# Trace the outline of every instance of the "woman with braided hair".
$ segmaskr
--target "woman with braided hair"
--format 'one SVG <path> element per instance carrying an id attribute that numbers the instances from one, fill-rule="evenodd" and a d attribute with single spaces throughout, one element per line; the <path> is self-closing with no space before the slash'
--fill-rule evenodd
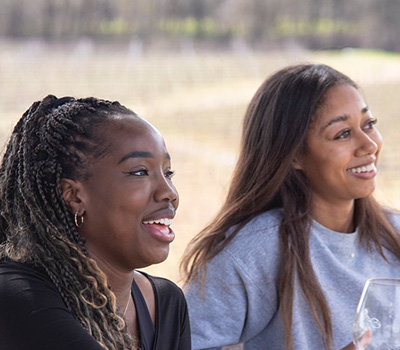
<path id="1" fill-rule="evenodd" d="M 119 103 L 92 98 L 78 99 L 70 97 L 58 98 L 51 95 L 35 103 L 27 110 L 14 128 L 3 157 L 0 174 L 0 348 L 10 350 L 39 349 L 43 350 L 110 349 L 190 349 L 190 330 L 185 299 L 180 289 L 171 282 L 136 270 L 165 260 L 174 237 L 170 225 L 178 206 L 178 195 L 172 181 L 171 163 L 162 136 L 153 126 Z"/>

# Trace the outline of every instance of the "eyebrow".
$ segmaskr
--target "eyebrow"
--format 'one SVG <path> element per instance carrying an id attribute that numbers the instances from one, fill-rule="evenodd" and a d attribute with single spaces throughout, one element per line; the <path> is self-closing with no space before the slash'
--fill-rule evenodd
<path id="1" fill-rule="evenodd" d="M 322 130 L 326 129 L 326 128 L 335 123 L 345 121 L 349 119 L 351 117 L 348 115 L 344 115 L 331 119 L 322 129 Z M 362 107 L 361 113 L 364 114 L 368 112 L 369 111 L 369 107 L 367 106 L 363 108 Z"/>
<path id="2" fill-rule="evenodd" d="M 122 158 L 118 163 L 119 164 L 130 158 L 155 158 L 154 154 L 150 152 L 142 151 L 135 151 L 130 153 L 129 153 L 123 157 Z M 167 159 L 171 159 L 169 153 L 165 153 L 165 156 Z"/>

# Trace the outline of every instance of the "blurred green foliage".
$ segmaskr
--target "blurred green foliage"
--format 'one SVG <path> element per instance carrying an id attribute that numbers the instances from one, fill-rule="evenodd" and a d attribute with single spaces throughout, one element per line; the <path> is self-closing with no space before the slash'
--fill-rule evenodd
<path id="1" fill-rule="evenodd" d="M 175 44 L 188 39 L 208 44 L 224 44 L 228 47 L 234 41 L 239 39 L 256 48 L 268 48 L 285 47 L 294 43 L 299 46 L 308 49 L 353 47 L 362 48 L 374 48 L 400 52 L 400 42 L 397 37 L 400 30 L 400 1 L 396 0 L 267 0 L 88 0 L 0 0 L 0 37 L 16 39 L 27 38 L 42 38 L 48 41 L 59 41 L 74 40 L 84 37 L 93 40 L 107 40 L 120 41 L 140 40 L 145 44 L 170 43 Z"/>

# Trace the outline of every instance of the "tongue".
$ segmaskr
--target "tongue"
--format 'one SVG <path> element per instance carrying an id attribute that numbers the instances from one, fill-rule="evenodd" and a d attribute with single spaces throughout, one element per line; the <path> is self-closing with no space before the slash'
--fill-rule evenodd
<path id="1" fill-rule="evenodd" d="M 168 226 L 160 224 L 150 224 L 152 225 L 148 225 L 155 229 L 159 231 L 161 234 L 165 235 L 169 234 L 170 230 Z"/>
<path id="2" fill-rule="evenodd" d="M 147 229 L 156 237 L 157 237 L 163 241 L 167 241 L 169 243 L 173 241 L 175 237 L 174 233 L 168 226 L 160 224 L 146 224 Z"/>

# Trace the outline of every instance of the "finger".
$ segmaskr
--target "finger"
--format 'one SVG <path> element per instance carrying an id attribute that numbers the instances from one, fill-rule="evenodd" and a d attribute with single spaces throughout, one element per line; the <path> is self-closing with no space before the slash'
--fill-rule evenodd
<path id="1" fill-rule="evenodd" d="M 360 349 L 365 349 L 369 344 L 371 340 L 372 334 L 371 329 L 367 329 L 359 339 L 359 346 L 362 348 Z"/>
<path id="2" fill-rule="evenodd" d="M 371 340 L 372 334 L 372 333 L 370 329 L 368 329 L 361 335 L 357 341 L 357 345 L 353 343 L 348 344 L 347 346 L 341 349 L 342 350 L 364 350 L 369 344 Z"/>

